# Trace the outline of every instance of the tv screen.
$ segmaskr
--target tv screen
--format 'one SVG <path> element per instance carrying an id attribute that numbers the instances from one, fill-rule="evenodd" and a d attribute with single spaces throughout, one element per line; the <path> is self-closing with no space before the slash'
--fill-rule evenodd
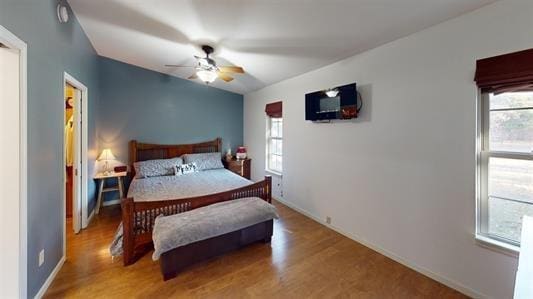
<path id="1" fill-rule="evenodd" d="M 332 89 L 319 91 L 307 94 L 305 98 L 306 102 L 306 120 L 317 121 L 322 121 L 338 119 L 351 119 L 357 117 L 357 96 L 356 83 L 346 85 L 333 88 Z"/>
<path id="2" fill-rule="evenodd" d="M 320 103 L 319 105 L 320 109 L 319 113 L 330 112 L 338 112 L 340 108 L 340 96 L 333 97 L 331 98 L 326 96 L 321 98 L 320 99 Z"/>

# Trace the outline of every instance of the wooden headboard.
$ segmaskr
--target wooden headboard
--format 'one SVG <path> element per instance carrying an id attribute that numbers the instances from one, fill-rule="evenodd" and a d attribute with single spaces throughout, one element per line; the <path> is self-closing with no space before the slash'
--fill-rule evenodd
<path id="1" fill-rule="evenodd" d="M 167 145 L 157 144 L 141 143 L 135 140 L 131 140 L 129 144 L 129 164 L 132 175 L 135 176 L 135 170 L 133 166 L 134 162 L 156 159 L 164 159 L 178 157 L 184 154 L 217 152 L 221 152 L 221 138 L 216 138 L 214 140 L 200 143 L 188 144 Z"/>

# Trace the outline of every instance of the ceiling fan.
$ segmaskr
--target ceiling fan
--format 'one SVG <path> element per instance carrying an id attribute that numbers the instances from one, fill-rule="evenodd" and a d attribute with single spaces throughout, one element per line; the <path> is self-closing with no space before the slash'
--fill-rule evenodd
<path id="1" fill-rule="evenodd" d="M 213 47 L 206 45 L 202 45 L 201 48 L 206 53 L 205 57 L 194 56 L 197 60 L 197 64 L 194 66 L 172 65 L 164 65 L 170 67 L 188 67 L 195 68 L 196 72 L 187 79 L 194 79 L 198 78 L 207 84 L 214 82 L 218 78 L 219 78 L 226 82 L 231 82 L 234 78 L 229 74 L 243 74 L 244 72 L 243 68 L 239 66 L 217 66 L 216 61 L 209 56 L 214 52 Z"/>

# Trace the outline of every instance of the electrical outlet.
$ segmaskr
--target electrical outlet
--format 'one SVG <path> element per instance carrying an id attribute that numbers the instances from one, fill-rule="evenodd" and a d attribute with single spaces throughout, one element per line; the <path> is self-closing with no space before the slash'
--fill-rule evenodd
<path id="1" fill-rule="evenodd" d="M 44 253 L 44 249 L 42 249 L 39 254 L 39 259 L 38 257 L 39 263 L 39 267 L 43 265 L 45 256 Z"/>
<path id="2" fill-rule="evenodd" d="M 326 222 L 327 224 L 331 224 L 331 217 L 327 216 L 326 218 Z"/>

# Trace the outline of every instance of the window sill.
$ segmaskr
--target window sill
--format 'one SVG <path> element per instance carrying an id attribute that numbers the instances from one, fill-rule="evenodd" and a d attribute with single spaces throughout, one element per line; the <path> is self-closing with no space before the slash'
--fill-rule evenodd
<path id="1" fill-rule="evenodd" d="M 275 171 L 267 169 L 265 169 L 266 172 L 273 175 L 277 176 L 282 177 L 282 173 Z"/>
<path id="2" fill-rule="evenodd" d="M 513 257 L 518 258 L 520 251 L 520 247 L 503 242 L 492 239 L 488 237 L 476 234 L 475 239 L 477 244 L 480 246 L 496 252 L 502 253 L 509 256 Z"/>

